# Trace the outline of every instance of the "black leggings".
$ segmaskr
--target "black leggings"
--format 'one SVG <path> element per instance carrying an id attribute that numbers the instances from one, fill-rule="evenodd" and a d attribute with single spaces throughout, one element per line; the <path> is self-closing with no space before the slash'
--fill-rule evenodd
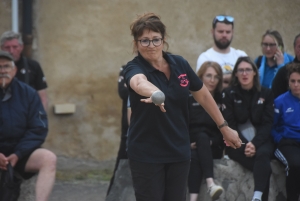
<path id="1" fill-rule="evenodd" d="M 214 177 L 213 172 L 213 159 L 217 159 L 222 158 L 223 154 L 223 148 L 221 145 L 217 146 L 211 146 L 210 143 L 210 137 L 205 133 L 199 133 L 198 135 L 197 133 L 196 143 L 197 149 L 192 150 L 191 155 L 191 162 L 189 175 L 188 179 L 188 183 L 189 193 L 199 193 L 199 191 L 203 177 L 203 175 L 205 179 L 208 178 L 212 178 Z"/>
<path id="2" fill-rule="evenodd" d="M 136 201 L 186 201 L 186 190 L 188 171 L 189 173 L 190 160 L 182 162 L 172 163 L 145 163 L 132 160 L 129 160 L 130 169 L 132 174 L 133 184 L 135 192 Z"/>
<path id="3" fill-rule="evenodd" d="M 300 142 L 296 142 L 295 140 L 287 139 L 282 139 L 279 144 L 278 148 L 282 153 L 288 162 L 289 168 L 288 175 L 286 178 L 287 201 L 298 201 L 299 196 L 300 192 Z"/>
<path id="4" fill-rule="evenodd" d="M 227 148 L 227 152 L 229 157 L 234 160 L 241 164 L 244 167 L 249 170 L 253 172 L 254 182 L 254 191 L 259 191 L 263 192 L 262 201 L 268 201 L 269 185 L 271 173 L 271 166 L 270 164 L 273 157 L 274 149 L 274 145 L 270 140 L 262 145 L 257 149 L 254 157 L 248 157 L 244 154 L 245 146 L 246 145 L 242 145 L 242 147 L 237 149 L 229 148 Z"/>

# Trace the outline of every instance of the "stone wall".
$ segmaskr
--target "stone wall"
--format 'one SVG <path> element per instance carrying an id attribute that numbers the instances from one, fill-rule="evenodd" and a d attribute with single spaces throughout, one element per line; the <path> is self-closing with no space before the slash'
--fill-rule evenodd
<path id="1" fill-rule="evenodd" d="M 215 15 L 223 13 L 235 16 L 235 30 L 232 46 L 246 51 L 250 56 L 255 57 L 261 54 L 260 45 L 261 36 L 268 28 L 277 29 L 282 35 L 288 52 L 293 54 L 292 43 L 294 36 L 300 31 L 300 0 L 254 0 L 250 1 L 228 0 L 219 1 L 201 0 L 163 0 L 144 1 L 138 0 L 91 0 L 87 1 L 77 0 L 34 0 L 34 28 L 33 57 L 41 63 L 47 78 L 48 86 L 49 106 L 48 110 L 50 130 L 45 147 L 53 150 L 56 154 L 79 158 L 89 158 L 99 160 L 112 160 L 116 155 L 120 138 L 120 121 L 121 101 L 117 94 L 117 84 L 119 68 L 133 57 L 132 50 L 132 39 L 130 35 L 129 25 L 137 15 L 149 11 L 159 14 L 167 27 L 169 35 L 167 39 L 170 46 L 169 51 L 181 55 L 188 60 L 192 67 L 195 68 L 197 56 L 212 45 L 212 38 L 210 32 L 212 20 Z M 11 0 L 0 0 L 0 33 L 11 28 Z M 76 105 L 76 113 L 68 115 L 53 115 L 53 104 L 71 103 Z M 19 0 L 21 9 L 23 1 Z"/>

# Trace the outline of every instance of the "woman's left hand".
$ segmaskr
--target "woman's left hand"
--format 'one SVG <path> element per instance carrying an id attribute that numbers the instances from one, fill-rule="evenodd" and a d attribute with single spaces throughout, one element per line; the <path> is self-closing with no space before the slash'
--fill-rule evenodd
<path id="1" fill-rule="evenodd" d="M 235 149 L 238 148 L 242 147 L 241 146 L 242 141 L 241 140 L 238 135 L 237 131 L 234 130 L 227 126 L 223 127 L 220 130 L 223 136 L 226 146 L 229 146 Z"/>
<path id="2" fill-rule="evenodd" d="M 159 107 L 162 112 L 166 112 L 165 108 L 164 107 L 164 103 L 160 104 L 154 104 Z M 153 103 L 151 99 L 152 98 L 145 98 L 147 99 L 142 99 L 139 101 L 146 103 Z"/>

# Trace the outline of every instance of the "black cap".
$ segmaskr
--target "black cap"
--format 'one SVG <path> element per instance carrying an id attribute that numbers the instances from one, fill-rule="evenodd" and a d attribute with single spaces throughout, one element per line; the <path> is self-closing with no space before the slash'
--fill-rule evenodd
<path id="1" fill-rule="evenodd" d="M 13 61 L 14 60 L 12 55 L 9 53 L 4 51 L 0 51 L 0 58 L 4 58 L 2 57 L 9 59 L 7 60 Z"/>

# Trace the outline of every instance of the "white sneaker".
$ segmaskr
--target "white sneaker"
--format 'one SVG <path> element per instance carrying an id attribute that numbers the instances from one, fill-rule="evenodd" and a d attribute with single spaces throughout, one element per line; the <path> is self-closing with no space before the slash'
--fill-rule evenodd
<path id="1" fill-rule="evenodd" d="M 224 190 L 221 186 L 217 185 L 213 184 L 215 185 L 210 186 L 208 189 L 208 193 L 209 193 L 211 198 L 213 199 L 211 200 L 215 200 L 219 199 L 220 195 L 222 194 Z"/>

